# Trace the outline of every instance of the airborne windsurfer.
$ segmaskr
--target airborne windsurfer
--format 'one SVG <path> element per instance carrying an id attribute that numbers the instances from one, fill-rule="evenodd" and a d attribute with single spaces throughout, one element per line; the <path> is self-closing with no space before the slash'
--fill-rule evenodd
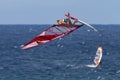
<path id="1" fill-rule="evenodd" d="M 77 21 L 78 20 L 74 20 L 73 24 L 71 20 L 70 19 L 70 18 L 68 18 L 61 20 L 57 20 L 58 26 L 64 25 L 67 26 L 74 27 L 74 26 Z"/>
<path id="2" fill-rule="evenodd" d="M 22 47 L 22 49 L 26 49 L 31 48 L 36 46 L 41 45 L 56 39 L 64 36 L 76 30 L 84 25 L 86 25 L 91 28 L 95 30 L 96 32 L 97 30 L 95 28 L 88 24 L 78 19 L 71 16 L 69 12 L 68 14 L 65 15 L 67 18 L 63 20 L 57 20 L 57 24 L 58 22 L 57 26 L 56 24 L 51 26 L 51 27 L 45 30 L 40 34 L 34 38 L 34 39 L 27 43 Z M 82 24 L 81 25 L 77 25 L 76 23 L 78 22 Z"/>

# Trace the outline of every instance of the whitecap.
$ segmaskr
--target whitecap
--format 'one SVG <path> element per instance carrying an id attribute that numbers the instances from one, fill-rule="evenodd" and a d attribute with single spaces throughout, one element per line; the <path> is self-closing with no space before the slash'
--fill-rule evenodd
<path id="1" fill-rule="evenodd" d="M 119 70 L 115 73 L 120 73 L 120 70 Z"/>
<path id="2" fill-rule="evenodd" d="M 86 67 L 96 68 L 97 66 L 94 64 L 90 64 L 86 65 Z"/>

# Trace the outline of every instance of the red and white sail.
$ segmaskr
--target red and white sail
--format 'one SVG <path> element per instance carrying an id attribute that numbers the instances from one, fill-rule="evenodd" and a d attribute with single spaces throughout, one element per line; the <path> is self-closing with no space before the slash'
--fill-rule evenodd
<path id="1" fill-rule="evenodd" d="M 23 46 L 22 49 L 26 49 L 34 47 L 39 45 L 44 44 L 51 41 L 61 37 L 67 34 L 68 34 L 82 26 L 84 25 L 79 26 L 77 25 L 72 26 L 74 27 L 66 26 L 62 25 L 64 26 L 60 25 L 62 26 L 54 25 L 53 26 L 44 31 L 40 34 L 37 36 L 32 40 Z"/>

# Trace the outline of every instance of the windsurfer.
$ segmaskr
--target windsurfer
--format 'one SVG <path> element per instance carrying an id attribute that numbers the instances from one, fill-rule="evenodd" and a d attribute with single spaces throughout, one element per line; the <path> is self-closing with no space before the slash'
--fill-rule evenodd
<path id="1" fill-rule="evenodd" d="M 75 23 L 77 23 L 77 20 L 74 20 L 73 24 L 71 20 L 69 19 L 71 18 L 67 18 L 62 20 L 57 20 L 57 22 L 59 26 L 63 25 L 67 26 L 74 27 Z"/>

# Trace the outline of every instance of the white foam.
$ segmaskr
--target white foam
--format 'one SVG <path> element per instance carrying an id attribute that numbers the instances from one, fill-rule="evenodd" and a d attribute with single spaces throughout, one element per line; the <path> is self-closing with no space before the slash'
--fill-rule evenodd
<path id="1" fill-rule="evenodd" d="M 86 65 L 86 67 L 96 68 L 97 66 L 94 64 L 90 64 Z"/>

